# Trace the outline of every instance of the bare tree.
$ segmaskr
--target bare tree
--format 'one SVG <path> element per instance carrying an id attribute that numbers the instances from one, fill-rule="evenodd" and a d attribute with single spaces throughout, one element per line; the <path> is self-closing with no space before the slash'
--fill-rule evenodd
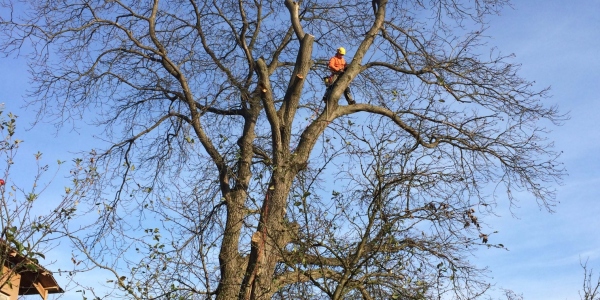
<path id="1" fill-rule="evenodd" d="M 522 300 L 524 299 L 522 295 L 516 294 L 514 291 L 510 290 L 504 290 L 504 295 L 506 298 L 506 300 Z"/>
<path id="2" fill-rule="evenodd" d="M 540 206 L 551 209 L 554 184 L 564 172 L 543 126 L 563 120 L 556 108 L 542 104 L 548 90 L 533 90 L 532 83 L 518 76 L 519 66 L 511 63 L 511 57 L 486 48 L 484 37 L 485 18 L 508 4 L 503 0 L 380 1 L 374 16 L 369 1 L 193 1 L 74 0 L 70 1 L 31 1 L 27 10 L 3 3 L 11 13 L 2 15 L 3 53 L 29 53 L 34 83 L 29 105 L 38 109 L 40 118 L 65 126 L 81 121 L 103 129 L 101 145 L 82 161 L 87 163 L 76 176 L 77 181 L 93 184 L 93 192 L 79 199 L 77 226 L 66 224 L 65 230 L 76 244 L 79 267 L 104 269 L 112 274 L 110 298 L 159 299 L 435 299 L 446 297 L 472 299 L 483 295 L 489 286 L 483 269 L 470 263 L 470 252 L 479 247 L 505 247 L 493 240 L 493 231 L 485 225 L 484 217 L 493 213 L 500 197 L 511 204 L 517 192 L 526 191 L 537 199 Z M 346 70 L 333 85 L 325 101 L 321 78 L 328 74 L 326 61 L 342 45 L 353 55 Z M 340 105 L 338 99 L 350 85 L 358 104 Z"/>
<path id="3" fill-rule="evenodd" d="M 585 263 L 581 263 L 581 267 L 582 267 L 584 271 L 583 290 L 579 292 L 580 299 L 585 300 L 595 300 L 600 299 L 600 276 L 596 282 L 592 281 L 593 269 L 588 269 L 587 259 Z"/>

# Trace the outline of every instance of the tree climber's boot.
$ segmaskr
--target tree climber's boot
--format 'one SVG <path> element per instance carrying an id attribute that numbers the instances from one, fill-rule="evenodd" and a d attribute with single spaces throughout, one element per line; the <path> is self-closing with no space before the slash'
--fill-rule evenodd
<path id="1" fill-rule="evenodd" d="M 344 95 L 349 105 L 357 104 L 356 103 L 356 101 L 352 98 L 349 88 L 348 88 L 344 91 Z"/>

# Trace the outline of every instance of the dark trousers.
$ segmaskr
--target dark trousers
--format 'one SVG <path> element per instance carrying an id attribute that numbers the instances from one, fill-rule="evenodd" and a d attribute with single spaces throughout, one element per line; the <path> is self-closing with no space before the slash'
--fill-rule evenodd
<path id="1" fill-rule="evenodd" d="M 332 89 L 333 85 L 337 80 L 342 73 L 335 73 L 331 75 L 331 84 L 327 87 L 325 95 L 323 99 L 325 101 L 328 99 Z M 355 102 L 351 95 L 351 92 L 349 87 L 347 87 L 344 91 L 344 96 L 348 104 L 355 104 Z"/>

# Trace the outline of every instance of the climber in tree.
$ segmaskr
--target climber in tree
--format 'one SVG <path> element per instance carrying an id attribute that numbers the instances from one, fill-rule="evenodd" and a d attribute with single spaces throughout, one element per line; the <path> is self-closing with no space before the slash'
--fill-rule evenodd
<path id="1" fill-rule="evenodd" d="M 331 88 L 339 76 L 344 72 L 347 65 L 346 60 L 345 62 L 344 56 L 346 52 L 345 48 L 341 47 L 337 49 L 336 54 L 329 61 L 328 66 L 332 73 L 332 74 L 329 78 L 329 84 L 325 96 L 322 100 L 326 101 L 330 93 Z M 353 99 L 351 95 L 349 87 L 347 87 L 344 92 L 344 95 L 349 105 L 350 104 L 354 104 L 356 103 Z"/>

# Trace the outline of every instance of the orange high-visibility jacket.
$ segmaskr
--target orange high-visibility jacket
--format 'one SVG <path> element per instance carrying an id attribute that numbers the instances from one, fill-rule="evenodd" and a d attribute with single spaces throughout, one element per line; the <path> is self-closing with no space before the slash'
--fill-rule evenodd
<path id="1" fill-rule="evenodd" d="M 328 65 L 331 71 L 335 73 L 336 72 L 340 72 L 344 70 L 346 66 L 346 63 L 342 55 L 335 55 L 335 56 L 331 58 Z"/>

